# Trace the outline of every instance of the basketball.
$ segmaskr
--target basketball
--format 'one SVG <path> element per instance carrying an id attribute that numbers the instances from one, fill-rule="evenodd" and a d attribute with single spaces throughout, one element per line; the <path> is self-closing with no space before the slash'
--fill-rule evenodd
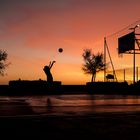
<path id="1" fill-rule="evenodd" d="M 64 51 L 62 50 L 64 49 L 60 48 L 57 50 L 61 53 Z"/>

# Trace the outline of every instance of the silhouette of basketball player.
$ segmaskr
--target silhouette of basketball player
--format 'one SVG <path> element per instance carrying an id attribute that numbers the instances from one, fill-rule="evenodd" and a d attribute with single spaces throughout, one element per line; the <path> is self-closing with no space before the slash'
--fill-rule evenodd
<path id="1" fill-rule="evenodd" d="M 47 77 L 47 82 L 52 83 L 53 81 L 53 77 L 50 71 L 53 65 L 56 61 L 52 61 L 51 63 L 51 60 L 48 67 L 46 64 L 46 67 L 45 65 L 43 69 Z"/>

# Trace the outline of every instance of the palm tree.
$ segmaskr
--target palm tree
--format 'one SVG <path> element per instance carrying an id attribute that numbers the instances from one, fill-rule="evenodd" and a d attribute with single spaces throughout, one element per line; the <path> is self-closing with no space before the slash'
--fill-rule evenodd
<path id="1" fill-rule="evenodd" d="M 96 73 L 105 69 L 105 65 L 103 61 L 103 53 L 99 53 L 99 51 L 95 56 L 94 52 L 93 55 L 91 49 L 85 49 L 83 54 L 82 54 L 84 61 L 84 65 L 83 63 L 82 69 L 85 73 L 86 74 L 90 74 L 92 75 L 91 82 L 95 81 L 93 82 L 95 82 L 96 77 Z"/>
<path id="2" fill-rule="evenodd" d="M 4 72 L 5 68 L 9 65 L 4 62 L 6 61 L 8 54 L 5 52 L 7 51 L 4 51 L 0 50 L 0 75 L 4 76 L 2 75 L 4 75 Z"/>

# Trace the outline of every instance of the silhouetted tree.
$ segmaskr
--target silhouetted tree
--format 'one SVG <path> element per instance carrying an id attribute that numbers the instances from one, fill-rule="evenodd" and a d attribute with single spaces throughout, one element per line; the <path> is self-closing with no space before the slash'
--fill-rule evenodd
<path id="1" fill-rule="evenodd" d="M 4 76 L 2 75 L 4 75 L 4 72 L 5 68 L 9 65 L 7 64 L 6 63 L 6 62 L 8 54 L 7 55 L 6 51 L 4 51 L 0 50 L 0 75 Z"/>
<path id="2" fill-rule="evenodd" d="M 49 66 L 46 65 L 46 67 L 45 65 L 43 69 L 47 77 L 47 82 L 52 83 L 53 81 L 53 77 L 50 70 L 51 70 L 52 67 L 55 62 L 56 61 L 51 62 L 51 60 Z"/>
<path id="3" fill-rule="evenodd" d="M 103 54 L 101 53 L 97 53 L 96 56 L 93 52 L 93 55 L 91 49 L 85 49 L 83 54 L 82 54 L 84 61 L 84 65 L 83 63 L 82 69 L 85 73 L 86 74 L 90 74 L 92 75 L 91 82 L 92 82 L 94 81 L 95 83 L 96 73 L 105 69 L 105 65 L 103 61 Z"/>

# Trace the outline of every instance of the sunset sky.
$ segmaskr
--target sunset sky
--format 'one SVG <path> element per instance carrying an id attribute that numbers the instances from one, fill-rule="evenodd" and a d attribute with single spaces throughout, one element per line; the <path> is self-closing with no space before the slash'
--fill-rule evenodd
<path id="1" fill-rule="evenodd" d="M 55 59 L 56 63 L 52 69 L 52 73 L 55 81 L 62 81 L 62 84 L 84 84 L 91 80 L 91 76 L 85 75 L 81 69 L 83 62 L 82 55 L 83 49 L 87 48 L 91 48 L 94 53 L 103 52 L 104 37 L 108 36 L 132 24 L 139 20 L 140 20 L 140 0 L 70 0 L 0 0 L 0 49 L 6 50 L 8 54 L 8 58 L 7 62 L 12 62 L 6 70 L 6 74 L 4 77 L 0 76 L 0 84 L 8 84 L 9 80 L 16 80 L 20 78 L 23 80 L 36 80 L 40 79 L 45 80 L 46 78 L 45 74 L 43 71 L 44 66 L 49 64 L 49 61 L 54 61 Z M 130 31 L 127 28 L 125 31 L 120 33 L 115 36 L 108 37 L 107 40 L 111 54 L 114 65 L 116 69 L 124 68 L 128 67 L 132 67 L 132 55 L 124 55 L 123 58 L 119 58 L 117 52 L 117 37 L 122 35 L 128 31 Z M 97 74 L 97 80 L 103 80 L 103 74 Z M 63 48 L 64 51 L 61 53 L 57 52 L 59 48 Z M 136 65 L 139 66 L 139 58 L 137 55 L 137 60 Z M 140 33 L 140 28 L 136 31 Z"/>

